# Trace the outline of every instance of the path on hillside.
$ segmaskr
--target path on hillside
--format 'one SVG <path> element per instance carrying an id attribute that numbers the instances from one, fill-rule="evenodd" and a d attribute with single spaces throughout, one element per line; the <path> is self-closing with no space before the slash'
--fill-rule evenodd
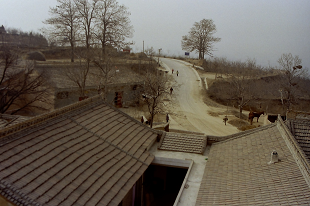
<path id="1" fill-rule="evenodd" d="M 170 121 L 171 119 L 170 128 L 173 129 L 180 129 L 204 133 L 208 135 L 212 135 L 221 136 L 231 134 L 239 132 L 237 128 L 229 124 L 225 126 L 223 121 L 223 117 L 221 116 L 216 117 L 209 115 L 209 112 L 223 112 L 226 110 L 222 108 L 213 107 L 206 105 L 203 101 L 203 96 L 201 95 L 202 89 L 202 85 L 201 80 L 198 74 L 195 70 L 191 68 L 191 65 L 185 62 L 177 60 L 165 58 L 159 59 L 163 62 L 166 68 L 169 72 L 168 74 L 173 76 L 175 83 L 173 87 L 173 91 L 172 100 L 173 104 L 168 109 L 170 113 Z M 170 74 L 172 69 L 174 69 L 174 73 Z M 177 76 L 177 71 L 179 71 L 179 76 Z"/>

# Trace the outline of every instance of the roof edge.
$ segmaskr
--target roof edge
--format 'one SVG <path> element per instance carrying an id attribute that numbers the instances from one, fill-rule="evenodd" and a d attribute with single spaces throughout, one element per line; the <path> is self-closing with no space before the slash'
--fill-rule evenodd
<path id="1" fill-rule="evenodd" d="M 278 115 L 277 127 L 280 133 L 292 155 L 294 159 L 306 181 L 309 187 L 310 187 L 310 164 L 304 152 L 290 131 L 287 126 L 282 119 L 280 115 Z"/>
<path id="2" fill-rule="evenodd" d="M 7 127 L 1 130 L 0 131 L 0 138 L 19 131 L 29 127 L 46 121 L 47 120 L 52 119 L 61 115 L 77 109 L 86 105 L 88 105 L 93 102 L 98 102 L 96 101 L 101 100 L 103 101 L 101 96 L 97 94 L 97 96 L 92 97 L 79 102 L 78 102 L 72 104 L 41 115 L 32 118 L 28 120 L 26 120 L 20 123 L 10 126 Z"/>
<path id="3" fill-rule="evenodd" d="M 52 119 L 59 116 L 77 109 L 95 102 L 102 102 L 104 103 L 112 109 L 120 113 L 130 119 L 135 121 L 142 126 L 157 134 L 163 134 L 161 133 L 163 132 L 152 129 L 141 123 L 129 115 L 122 111 L 117 109 L 111 105 L 105 102 L 104 102 L 103 98 L 100 94 L 93 97 L 88 98 L 82 101 L 77 102 L 69 105 L 41 115 L 34 117 L 17 124 L 10 126 L 7 127 L 0 130 L 0 138 L 16 132 L 28 127 L 31 126 L 44 122 L 47 120 Z"/>
<path id="4" fill-rule="evenodd" d="M 130 119 L 134 121 L 138 124 L 142 126 L 152 132 L 157 134 L 158 135 L 162 135 L 164 131 L 157 130 L 149 127 L 137 120 L 126 113 L 116 108 L 110 104 L 105 102 L 105 104 L 109 106 L 110 108 L 119 113 L 120 113 Z"/>
<path id="5" fill-rule="evenodd" d="M 24 205 L 35 206 L 39 206 L 42 204 L 40 204 L 37 202 L 36 202 L 31 198 L 25 194 L 23 193 L 18 189 L 14 187 L 8 183 L 2 180 L 1 179 L 0 186 L 0 195 L 1 195 L 7 199 L 9 201 L 17 205 Z"/>

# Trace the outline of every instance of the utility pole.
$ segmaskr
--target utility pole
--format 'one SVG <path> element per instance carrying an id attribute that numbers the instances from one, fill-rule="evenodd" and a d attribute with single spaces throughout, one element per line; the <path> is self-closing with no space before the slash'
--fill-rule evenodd
<path id="1" fill-rule="evenodd" d="M 143 54 L 144 52 L 144 39 L 143 41 Z"/>
<path id="2" fill-rule="evenodd" d="M 159 60 L 160 52 L 162 49 L 161 47 L 159 50 L 158 60 L 158 64 L 159 64 Z"/>

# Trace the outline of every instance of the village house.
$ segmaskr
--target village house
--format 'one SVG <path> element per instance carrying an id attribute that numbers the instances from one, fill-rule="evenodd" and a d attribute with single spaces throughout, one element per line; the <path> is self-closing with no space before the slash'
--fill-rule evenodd
<path id="1" fill-rule="evenodd" d="M 102 96 L 98 95 L 51 112 L 2 128 L 0 132 L 0 205 L 114 205 L 118 206 L 139 205 L 310 205 L 310 165 L 309 160 L 310 124 L 308 119 L 297 119 L 298 115 L 284 122 L 281 117 L 274 123 L 254 129 L 227 136 L 219 137 L 192 132 L 165 132 L 152 129 L 103 101 Z"/>
<path id="2" fill-rule="evenodd" d="M 63 62 L 55 62 L 52 61 L 48 62 L 37 62 L 36 67 L 38 71 L 44 72 L 44 75 L 48 77 L 49 84 L 53 91 L 53 107 L 56 109 L 66 106 L 86 98 L 95 96 L 101 94 L 105 97 L 105 101 L 110 104 L 118 107 L 122 107 L 137 104 L 139 98 L 141 87 L 143 84 L 143 76 L 140 74 L 121 64 L 115 64 L 109 73 L 109 80 L 106 85 L 101 82 L 103 77 L 99 69 L 93 66 L 91 68 L 87 76 L 85 88 L 85 97 L 81 96 L 79 86 L 67 77 L 66 76 L 66 67 Z"/>

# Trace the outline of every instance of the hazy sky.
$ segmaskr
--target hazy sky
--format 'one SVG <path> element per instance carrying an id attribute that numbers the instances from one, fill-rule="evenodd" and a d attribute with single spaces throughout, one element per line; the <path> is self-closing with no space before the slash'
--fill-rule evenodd
<path id="1" fill-rule="evenodd" d="M 237 60 L 256 59 L 257 63 L 264 66 L 278 66 L 277 61 L 283 53 L 291 53 L 299 56 L 302 60 L 304 67 L 310 68 L 310 0 L 118 0 L 119 3 L 125 5 L 131 13 L 130 19 L 135 31 L 133 38 L 129 40 L 136 43 L 132 47 L 135 53 L 142 51 L 143 39 L 144 41 L 145 49 L 152 47 L 157 50 L 161 47 L 164 54 L 183 56 L 185 51 L 181 50 L 181 42 L 182 36 L 187 35 L 194 22 L 198 22 L 203 19 L 213 19 L 217 29 L 215 36 L 221 38 L 221 41 L 215 44 L 214 57 L 225 57 L 230 60 Z M 55 7 L 57 0 L 0 0 L 0 25 L 2 24 L 6 27 L 11 27 L 18 28 L 24 31 L 36 31 L 45 26 L 42 22 L 49 17 L 49 7 Z M 198 56 L 194 53 L 190 53 L 191 57 Z"/>

